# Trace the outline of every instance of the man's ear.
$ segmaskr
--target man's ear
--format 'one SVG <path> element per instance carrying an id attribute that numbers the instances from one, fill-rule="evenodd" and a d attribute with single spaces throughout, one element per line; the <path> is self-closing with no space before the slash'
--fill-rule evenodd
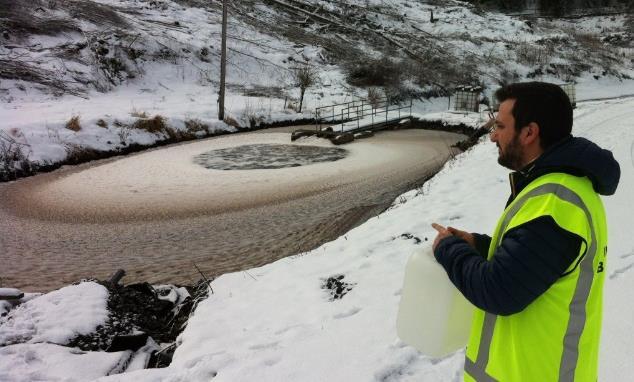
<path id="1" fill-rule="evenodd" d="M 534 142 L 539 143 L 539 134 L 540 128 L 538 124 L 534 122 L 530 122 L 522 132 L 522 140 L 525 145 L 530 145 L 534 143 Z"/>

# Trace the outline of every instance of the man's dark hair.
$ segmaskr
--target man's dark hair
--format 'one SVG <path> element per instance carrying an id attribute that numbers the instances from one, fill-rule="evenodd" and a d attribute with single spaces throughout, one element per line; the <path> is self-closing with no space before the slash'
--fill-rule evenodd
<path id="1" fill-rule="evenodd" d="M 497 90 L 495 96 L 499 103 L 512 99 L 516 100 L 511 113 L 515 119 L 515 129 L 518 130 L 532 122 L 539 124 L 540 147 L 545 150 L 571 134 L 573 119 L 573 109 L 569 98 L 562 88 L 554 84 L 539 82 L 527 82 L 507 85 Z"/>

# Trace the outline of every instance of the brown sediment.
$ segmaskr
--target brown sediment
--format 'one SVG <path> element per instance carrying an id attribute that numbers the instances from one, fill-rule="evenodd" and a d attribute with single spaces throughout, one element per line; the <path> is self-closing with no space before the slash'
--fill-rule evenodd
<path id="1" fill-rule="evenodd" d="M 264 185 L 262 195 L 241 194 L 244 200 L 233 204 L 229 197 L 214 199 L 212 203 L 203 198 L 190 205 L 179 203 L 177 191 L 173 196 L 175 205 L 156 204 L 156 211 L 140 208 L 136 212 L 134 203 L 123 201 L 121 209 L 104 203 L 113 211 L 98 209 L 99 195 L 86 195 L 76 203 L 57 204 L 56 193 L 42 199 L 42 190 L 67 190 L 53 187 L 58 180 L 115 162 L 111 159 L 0 185 L 0 276 L 3 286 L 17 287 L 29 291 L 47 291 L 88 277 L 105 278 L 119 268 L 126 269 L 127 275 L 122 282 L 145 281 L 153 283 L 191 283 L 200 278 L 193 262 L 209 277 L 263 265 L 284 257 L 307 251 L 336 238 L 388 207 L 397 196 L 418 184 L 449 157 L 449 144 L 459 140 L 463 136 L 447 133 L 415 130 L 380 133 L 365 142 L 398 152 L 391 161 L 374 168 L 363 168 L 356 172 L 326 174 L 327 181 L 311 178 L 297 187 L 285 184 Z M 82 208 L 89 212 L 87 217 L 82 215 Z"/>

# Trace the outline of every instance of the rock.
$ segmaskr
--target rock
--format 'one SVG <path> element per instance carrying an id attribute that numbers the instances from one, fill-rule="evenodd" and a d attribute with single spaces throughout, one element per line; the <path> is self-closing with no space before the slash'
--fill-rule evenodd
<path id="1" fill-rule="evenodd" d="M 322 285 L 322 289 L 327 289 L 330 293 L 330 301 L 332 301 L 343 298 L 350 290 L 352 290 L 355 284 L 351 283 L 347 283 L 343 281 L 345 275 L 336 275 L 325 279 Z"/>
<path id="2" fill-rule="evenodd" d="M 24 293 L 17 289 L 13 288 L 0 288 L 0 300 L 9 300 L 11 301 L 18 300 L 24 297 Z"/>
<path id="3" fill-rule="evenodd" d="M 120 351 L 129 350 L 135 351 L 141 348 L 147 343 L 148 337 L 148 333 L 139 333 L 141 334 L 129 335 L 115 335 L 110 345 L 106 350 L 108 352 L 116 352 Z"/>
<path id="4" fill-rule="evenodd" d="M 291 133 L 291 141 L 294 141 L 302 137 L 314 135 L 317 133 L 315 131 L 307 130 L 296 130 Z"/>
<path id="5" fill-rule="evenodd" d="M 348 143 L 353 141 L 354 140 L 354 136 L 350 133 L 342 133 L 337 135 L 330 139 L 333 144 L 338 145 Z"/>
<path id="6" fill-rule="evenodd" d="M 361 139 L 370 137 L 374 136 L 374 132 L 372 131 L 363 131 L 354 134 L 354 139 Z"/>

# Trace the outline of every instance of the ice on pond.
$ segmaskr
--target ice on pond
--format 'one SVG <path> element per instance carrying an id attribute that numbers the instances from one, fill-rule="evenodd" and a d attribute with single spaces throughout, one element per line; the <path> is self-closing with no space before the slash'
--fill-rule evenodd
<path id="1" fill-rule="evenodd" d="M 208 169 L 225 170 L 274 169 L 303 166 L 315 163 L 336 161 L 345 158 L 348 152 L 345 148 L 327 147 L 281 144 L 250 144 L 209 151 L 198 155 L 194 158 L 194 162 Z"/>

